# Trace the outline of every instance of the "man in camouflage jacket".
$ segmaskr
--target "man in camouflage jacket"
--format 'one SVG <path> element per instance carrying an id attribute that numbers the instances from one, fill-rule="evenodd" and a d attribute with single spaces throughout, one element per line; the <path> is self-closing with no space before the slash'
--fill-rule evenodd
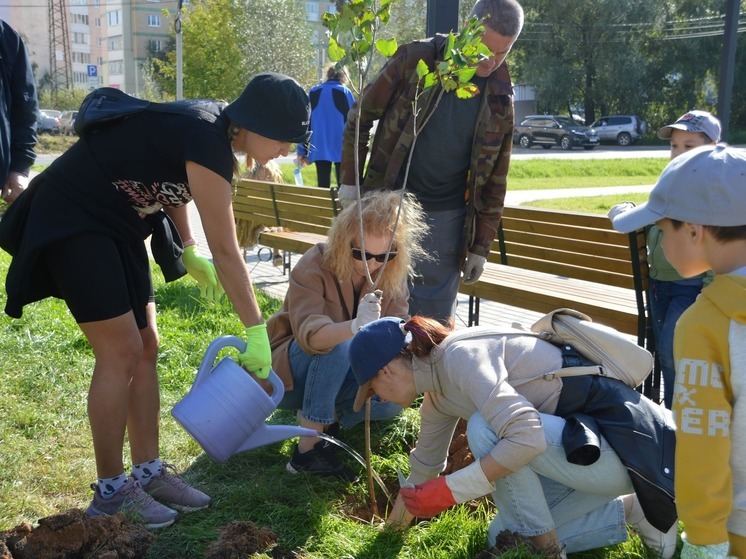
<path id="1" fill-rule="evenodd" d="M 514 122 L 512 86 L 505 58 L 521 30 L 523 19 L 522 9 L 515 0 L 478 0 L 471 14 L 485 20 L 483 42 L 495 55 L 479 65 L 473 81 L 481 92 L 472 100 L 458 100 L 453 92 L 446 93 L 433 110 L 439 91 L 437 84 L 418 99 L 418 134 L 406 185 L 424 206 L 431 230 L 423 246 L 433 257 L 432 262 L 416 262 L 416 277 L 411 287 L 410 314 L 423 314 L 445 320 L 453 317 L 461 269 L 465 283 L 475 283 L 481 273 L 502 215 L 511 153 Z M 344 133 L 339 200 L 345 205 L 355 199 L 355 141 L 357 121 L 360 122 L 357 171 L 362 177 L 372 125 L 379 120 L 361 186 L 362 192 L 384 188 L 401 189 L 414 137 L 414 103 L 418 79 L 415 67 L 421 59 L 432 69 L 442 57 L 446 36 L 437 36 L 401 46 L 363 93 L 357 104 L 350 111 Z M 421 127 L 431 112 L 433 116 Z"/>

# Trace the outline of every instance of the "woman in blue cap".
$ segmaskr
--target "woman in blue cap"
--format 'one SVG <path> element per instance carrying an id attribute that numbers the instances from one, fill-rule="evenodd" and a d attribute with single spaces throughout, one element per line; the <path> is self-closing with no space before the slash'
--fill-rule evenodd
<path id="1" fill-rule="evenodd" d="M 499 511 L 489 529 L 490 545 L 494 545 L 496 535 L 506 529 L 528 538 L 537 549 L 556 550 L 558 556 L 618 543 L 627 539 L 627 523 L 635 527 L 647 545 L 665 559 L 672 558 L 676 546 L 677 524 L 673 498 L 660 488 L 673 484 L 652 473 L 644 494 L 638 494 L 622 454 L 636 454 L 650 470 L 673 469 L 673 449 L 654 445 L 652 450 L 627 443 L 620 455 L 600 436 L 587 466 L 569 462 L 562 444 L 566 420 L 558 416 L 576 400 L 592 400 L 595 394 L 616 420 L 629 416 L 618 412 L 634 400 L 638 423 L 633 426 L 650 440 L 673 439 L 675 430 L 669 414 L 620 381 L 598 376 L 564 377 L 545 375 L 564 367 L 562 349 L 526 332 L 480 327 L 455 330 L 431 319 L 415 316 L 406 321 L 388 316 L 363 326 L 351 341 L 349 354 L 352 370 L 360 387 L 353 409 L 360 409 L 367 398 L 375 394 L 382 400 L 408 406 L 422 393 L 420 434 L 410 457 L 409 487 L 402 487 L 387 521 L 392 527 L 405 528 L 414 517 L 429 518 L 451 506 L 491 494 Z M 467 434 L 469 445 L 477 461 L 447 476 L 438 476 L 444 470 L 453 432 L 460 417 L 468 421 Z M 579 448 L 582 454 L 589 448 L 583 443 Z"/>
<path id="2" fill-rule="evenodd" d="M 244 367 L 266 377 L 272 362 L 266 329 L 237 240 L 231 203 L 231 180 L 237 164 L 234 152 L 243 152 L 261 164 L 288 153 L 290 143 L 307 141 L 310 109 L 308 97 L 296 81 L 282 74 L 266 73 L 255 76 L 236 100 L 221 111 L 218 103 L 176 102 L 181 111 L 169 112 L 145 111 L 107 123 L 81 139 L 43 171 L 13 203 L 0 224 L 0 245 L 13 255 L 6 281 L 8 315 L 20 318 L 24 305 L 51 296 L 63 298 L 94 352 L 95 362 L 88 398 L 88 413 L 99 480 L 92 485 L 95 494 L 87 512 L 90 517 L 128 511 L 152 528 L 173 524 L 179 510 L 186 511 L 209 507 L 210 497 L 190 486 L 159 458 L 159 393 L 156 367 L 158 336 L 149 258 L 143 241 L 150 235 L 161 243 L 152 250 L 168 281 L 188 273 L 197 279 L 204 294 L 215 296 L 223 287 L 246 330 L 247 351 L 239 357 Z M 198 209 L 214 264 L 196 254 L 186 206 L 193 199 Z M 129 439 L 132 464 L 131 475 L 126 475 L 122 458 L 125 430 Z"/>

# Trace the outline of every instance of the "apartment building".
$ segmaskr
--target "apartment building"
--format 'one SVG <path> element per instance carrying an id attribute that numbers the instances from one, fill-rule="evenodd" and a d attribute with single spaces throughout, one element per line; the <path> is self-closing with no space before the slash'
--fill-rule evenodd
<path id="1" fill-rule="evenodd" d="M 144 88 L 143 65 L 152 49 L 158 51 L 166 47 L 179 3 L 187 6 L 190 0 L 87 0 L 35 0 L 22 7 L 15 5 L 0 8 L 0 16 L 19 32 L 26 41 L 38 84 L 51 83 L 50 75 L 62 66 L 70 70 L 73 87 L 90 88 L 105 85 L 118 88 L 136 95 Z M 59 29 L 63 12 L 67 31 L 64 41 L 60 38 Z"/>
<path id="2" fill-rule="evenodd" d="M 167 47 L 179 3 L 186 11 L 190 3 L 198 0 L 101 0 L 25 0 L 0 7 L 0 16 L 20 33 L 26 42 L 34 68 L 37 83 L 48 86 L 52 81 L 52 75 L 64 68 L 71 71 L 71 86 L 88 89 L 101 86 L 115 87 L 138 96 L 145 87 L 143 65 L 152 51 L 161 51 Z M 314 46 L 317 53 L 317 70 L 319 82 L 324 80 L 325 69 L 328 65 L 326 28 L 322 26 L 322 16 L 326 11 L 335 12 L 335 0 L 297 0 L 304 4 L 307 22 L 314 27 Z M 68 37 L 62 42 L 59 32 L 63 12 Z M 57 36 L 53 31 L 56 23 Z"/>

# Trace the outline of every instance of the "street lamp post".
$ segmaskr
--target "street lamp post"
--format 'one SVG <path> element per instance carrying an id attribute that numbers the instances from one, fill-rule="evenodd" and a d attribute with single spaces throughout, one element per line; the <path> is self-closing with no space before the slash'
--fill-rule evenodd
<path id="1" fill-rule="evenodd" d="M 176 38 L 176 100 L 183 100 L 183 69 L 182 28 L 181 15 L 182 7 L 182 0 L 178 0 L 176 16 L 174 22 L 174 27 Z"/>

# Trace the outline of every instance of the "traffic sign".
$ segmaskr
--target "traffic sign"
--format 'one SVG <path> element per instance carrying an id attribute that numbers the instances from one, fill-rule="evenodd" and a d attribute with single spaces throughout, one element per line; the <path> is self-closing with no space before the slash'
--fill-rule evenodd
<path id="1" fill-rule="evenodd" d="M 91 64 L 87 65 L 87 76 L 90 78 L 94 78 L 98 77 L 97 69 L 97 65 L 89 65 Z"/>

